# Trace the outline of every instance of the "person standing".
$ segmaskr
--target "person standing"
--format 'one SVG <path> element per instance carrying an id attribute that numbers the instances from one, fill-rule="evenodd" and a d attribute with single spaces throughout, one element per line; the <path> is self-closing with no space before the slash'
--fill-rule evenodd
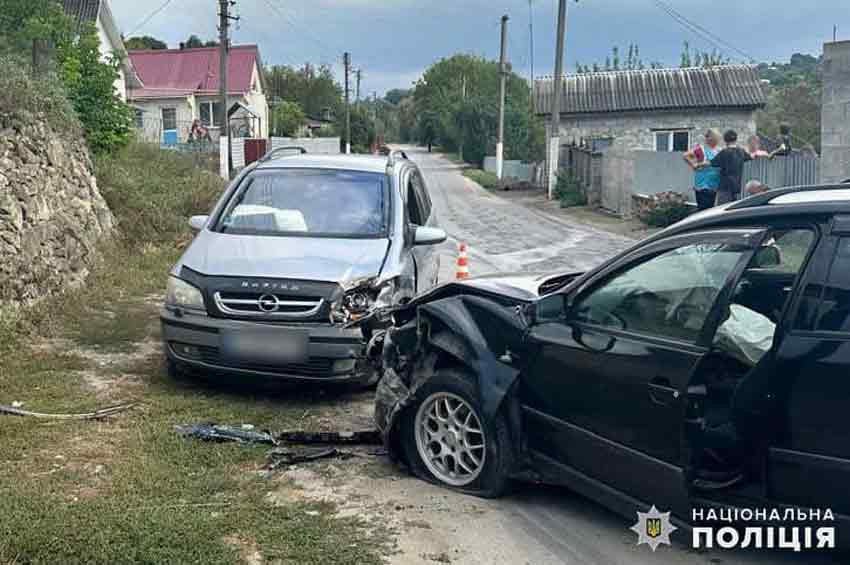
<path id="1" fill-rule="evenodd" d="M 744 163 L 753 159 L 749 153 L 737 145 L 738 134 L 733 130 L 727 130 L 724 135 L 725 148 L 717 154 L 711 162 L 712 166 L 720 169 L 720 182 L 717 194 L 717 204 L 724 204 L 735 201 L 740 197 Z"/>
<path id="2" fill-rule="evenodd" d="M 682 156 L 694 172 L 694 188 L 698 209 L 703 210 L 714 207 L 720 182 L 720 170 L 711 166 L 711 162 L 719 152 L 720 133 L 713 129 L 709 129 L 704 136 L 704 143 L 696 145 Z"/>
<path id="3" fill-rule="evenodd" d="M 771 155 L 762 148 L 761 139 L 756 135 L 752 135 L 748 140 L 748 150 L 750 155 L 753 159 L 762 158 L 767 158 Z"/>

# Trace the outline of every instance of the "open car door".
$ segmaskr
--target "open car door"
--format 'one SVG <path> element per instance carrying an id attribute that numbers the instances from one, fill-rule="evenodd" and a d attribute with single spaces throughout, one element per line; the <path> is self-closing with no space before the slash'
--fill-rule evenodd
<path id="1" fill-rule="evenodd" d="M 687 390 L 692 377 L 711 348 L 709 327 L 716 327 L 717 303 L 727 300 L 737 280 L 765 237 L 766 229 L 724 229 L 668 237 L 638 249 L 605 268 L 569 294 L 544 298 L 540 304 L 564 299 L 563 311 L 548 319 L 540 319 L 530 330 L 529 338 L 540 350 L 522 383 L 521 396 L 530 451 L 540 464 L 562 472 L 570 485 L 621 493 L 608 499 L 621 501 L 623 511 L 652 504 L 685 517 L 689 511 L 685 471 L 687 464 L 683 441 Z"/>

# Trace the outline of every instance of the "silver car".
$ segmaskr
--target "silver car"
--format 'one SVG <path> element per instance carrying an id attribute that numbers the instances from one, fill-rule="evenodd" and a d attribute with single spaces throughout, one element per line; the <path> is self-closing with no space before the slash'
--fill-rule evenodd
<path id="1" fill-rule="evenodd" d="M 299 147 L 297 152 L 278 150 L 243 171 L 227 189 L 209 216 L 195 216 L 189 221 L 198 234 L 169 275 L 166 301 L 161 313 L 162 334 L 170 373 L 197 372 L 260 376 L 288 380 L 372 385 L 379 377 L 369 352 L 379 348 L 384 326 L 389 323 L 381 313 L 436 285 L 439 269 L 437 245 L 447 238 L 439 227 L 421 172 L 401 151 L 384 156 L 309 155 Z"/>

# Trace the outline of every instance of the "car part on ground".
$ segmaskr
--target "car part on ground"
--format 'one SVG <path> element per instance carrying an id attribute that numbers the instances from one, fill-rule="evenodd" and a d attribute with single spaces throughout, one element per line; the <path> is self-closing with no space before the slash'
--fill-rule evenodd
<path id="1" fill-rule="evenodd" d="M 275 448 L 269 451 L 266 455 L 268 465 L 267 470 L 273 471 L 281 467 L 331 458 L 343 459 L 348 459 L 355 456 L 353 453 L 347 452 L 334 447 L 320 447 L 318 448 Z"/>
<path id="2" fill-rule="evenodd" d="M 67 414 L 51 413 L 44 413 L 25 410 L 15 406 L 0 405 L 0 413 L 3 414 L 42 419 L 69 420 L 99 420 L 128 410 L 137 406 L 137 402 L 121 404 L 97 410 L 92 412 Z"/>
<path id="3" fill-rule="evenodd" d="M 213 424 L 176 425 L 175 430 L 179 435 L 205 441 L 218 442 L 233 442 L 245 444 L 255 444 L 278 445 L 277 441 L 272 434 L 266 431 L 254 431 L 254 426 L 244 426 L 239 427 Z"/>

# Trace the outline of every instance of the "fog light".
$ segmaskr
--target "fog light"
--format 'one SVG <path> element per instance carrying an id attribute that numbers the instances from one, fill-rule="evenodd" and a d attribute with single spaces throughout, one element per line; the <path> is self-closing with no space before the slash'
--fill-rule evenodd
<path id="1" fill-rule="evenodd" d="M 356 359 L 345 359 L 343 360 L 338 360 L 333 363 L 333 370 L 334 374 L 340 374 L 352 372 L 355 369 Z"/>
<path id="2" fill-rule="evenodd" d="M 199 359 L 201 355 L 200 349 L 196 346 L 187 344 L 177 343 L 173 343 L 172 348 L 176 354 L 185 358 L 195 359 Z"/>

